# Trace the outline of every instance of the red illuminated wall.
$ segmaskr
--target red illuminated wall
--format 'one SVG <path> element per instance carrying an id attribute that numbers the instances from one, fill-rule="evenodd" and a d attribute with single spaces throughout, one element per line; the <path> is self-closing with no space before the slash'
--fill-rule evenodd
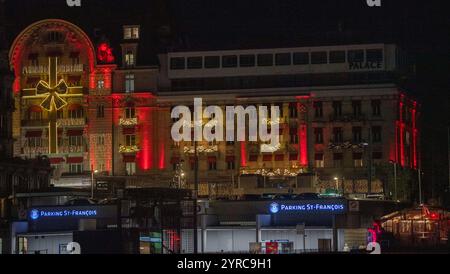
<path id="1" fill-rule="evenodd" d="M 149 107 L 137 107 L 137 113 L 139 121 L 140 127 L 139 125 L 140 131 L 140 151 L 137 156 L 139 166 L 141 170 L 146 171 L 152 169 L 154 165 L 152 156 L 153 154 L 153 122 L 152 117 L 153 119 L 152 109 Z"/>

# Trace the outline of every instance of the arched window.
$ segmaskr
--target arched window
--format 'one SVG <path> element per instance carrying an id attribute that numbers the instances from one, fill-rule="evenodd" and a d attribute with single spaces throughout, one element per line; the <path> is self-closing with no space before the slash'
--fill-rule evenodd
<path id="1" fill-rule="evenodd" d="M 82 106 L 78 104 L 71 104 L 73 105 L 69 105 L 68 110 L 68 114 L 70 119 L 79 119 L 83 118 L 84 114 Z"/>
<path id="2" fill-rule="evenodd" d="M 42 108 L 40 106 L 34 105 L 30 107 L 29 106 L 28 113 L 28 119 L 31 120 L 42 120 Z"/>

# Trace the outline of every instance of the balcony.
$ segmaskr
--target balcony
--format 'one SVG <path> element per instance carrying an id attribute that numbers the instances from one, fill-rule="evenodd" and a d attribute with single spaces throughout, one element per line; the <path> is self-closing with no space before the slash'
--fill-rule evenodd
<path id="1" fill-rule="evenodd" d="M 49 148 L 44 146 L 37 147 L 33 147 L 25 146 L 22 149 L 22 155 L 23 155 L 30 158 L 34 158 L 37 156 L 41 155 L 45 155 L 49 154 Z"/>
<path id="2" fill-rule="evenodd" d="M 80 127 L 80 126 L 84 127 L 86 124 L 86 118 L 77 118 L 75 119 L 70 118 L 66 119 L 58 119 L 58 124 L 59 126 L 72 127 Z"/>
<path id="3" fill-rule="evenodd" d="M 120 118 L 119 123 L 120 126 L 126 126 L 124 127 L 130 126 L 134 126 L 138 125 L 138 118 L 136 117 L 134 118 Z"/>
<path id="4" fill-rule="evenodd" d="M 32 127 L 48 127 L 50 121 L 47 119 L 41 119 L 39 120 L 23 120 L 21 121 L 21 125 L 23 128 Z"/>
<path id="5" fill-rule="evenodd" d="M 330 114 L 330 121 L 333 122 L 359 122 L 366 121 L 367 119 L 366 115 L 362 114 L 358 115 L 350 114 L 336 115 L 332 114 L 331 116 Z"/>
<path id="6" fill-rule="evenodd" d="M 135 145 L 130 146 L 124 145 L 120 145 L 119 148 L 119 153 L 136 153 L 140 151 L 140 150 L 139 146 Z"/>
<path id="7" fill-rule="evenodd" d="M 218 145 L 210 146 L 199 145 L 197 148 L 197 152 L 198 154 L 205 153 L 213 153 L 218 152 Z M 195 154 L 195 147 L 193 146 L 187 146 L 185 147 L 184 148 L 184 153 L 187 154 Z"/>
<path id="8" fill-rule="evenodd" d="M 71 153 L 84 153 L 85 151 L 84 146 L 61 146 L 59 147 L 58 148 L 58 153 L 62 153 L 66 154 Z"/>

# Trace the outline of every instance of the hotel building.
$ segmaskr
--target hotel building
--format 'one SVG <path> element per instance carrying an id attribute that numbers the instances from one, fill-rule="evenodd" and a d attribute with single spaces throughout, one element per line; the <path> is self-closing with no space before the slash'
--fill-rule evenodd
<path id="1" fill-rule="evenodd" d="M 271 193 L 340 192 L 348 196 L 384 195 L 389 198 L 407 198 L 406 193 L 398 193 L 392 176 L 394 169 L 413 170 L 419 168 L 419 120 L 420 106 L 398 84 L 400 77 L 408 71 L 407 61 L 400 48 L 393 44 L 362 44 L 306 47 L 199 51 L 170 51 L 159 54 L 157 64 L 145 61 L 145 48 L 140 41 L 147 34 L 137 25 L 124 26 L 120 45 L 112 45 L 106 40 L 93 41 L 82 29 L 64 20 L 49 19 L 34 23 L 21 32 L 12 44 L 9 56 L 10 65 L 14 72 L 13 88 L 15 103 L 13 118 L 14 156 L 26 158 L 47 155 L 54 169 L 53 184 L 64 186 L 89 186 L 94 179 L 100 186 L 120 183 L 129 187 L 150 186 L 172 186 L 193 187 L 196 144 L 199 162 L 200 196 L 221 197 L 238 197 Z M 272 148 L 273 153 L 261 153 L 262 142 L 174 142 L 171 137 L 171 127 L 175 121 L 171 117 L 171 110 L 178 105 L 192 106 L 195 97 L 202 98 L 204 105 L 217 105 L 223 108 L 230 105 L 279 106 L 282 114 L 279 120 L 267 120 L 269 124 L 277 123 L 280 127 L 280 145 Z"/>

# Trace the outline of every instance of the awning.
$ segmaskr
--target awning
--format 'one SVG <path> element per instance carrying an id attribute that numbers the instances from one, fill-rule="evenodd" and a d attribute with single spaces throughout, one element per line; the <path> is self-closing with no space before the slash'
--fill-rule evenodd
<path id="1" fill-rule="evenodd" d="M 250 155 L 249 157 L 249 161 L 252 162 L 256 162 L 258 159 L 258 155 Z"/>
<path id="2" fill-rule="evenodd" d="M 136 162 L 136 156 L 134 155 L 124 155 L 123 158 L 123 162 L 126 163 L 132 163 Z"/>
<path id="3" fill-rule="evenodd" d="M 322 161 L 324 158 L 324 154 L 322 153 L 319 153 L 315 154 L 315 160 L 318 161 Z"/>
<path id="4" fill-rule="evenodd" d="M 231 162 L 235 161 L 235 158 L 237 157 L 230 155 L 228 156 L 226 156 L 226 162 Z"/>
<path id="5" fill-rule="evenodd" d="M 289 158 L 291 162 L 292 161 L 296 161 L 300 158 L 298 158 L 298 154 L 290 154 Z"/>
<path id="6" fill-rule="evenodd" d="M 82 109 L 82 106 L 79 104 L 72 104 L 68 106 L 68 110 L 71 111 Z"/>
<path id="7" fill-rule="evenodd" d="M 211 157 L 208 157 L 208 162 L 211 163 L 217 162 L 217 157 L 213 156 L 209 156 Z"/>
<path id="8" fill-rule="evenodd" d="M 171 164 L 176 164 L 180 163 L 180 157 L 172 157 L 171 160 Z"/>
<path id="9" fill-rule="evenodd" d="M 267 155 L 263 155 L 263 161 L 267 162 L 272 161 L 273 157 L 273 155 L 271 154 Z"/>
<path id="10" fill-rule="evenodd" d="M 284 155 L 282 154 L 279 154 L 275 155 L 275 161 L 284 161 Z"/>
<path id="11" fill-rule="evenodd" d="M 26 138 L 41 137 L 42 137 L 42 130 L 36 130 L 34 131 L 27 131 L 26 134 Z"/>
<path id="12" fill-rule="evenodd" d="M 68 130 L 67 132 L 67 136 L 83 136 L 84 132 L 84 130 L 80 129 L 71 129 L 73 130 Z"/>
<path id="13" fill-rule="evenodd" d="M 135 127 L 127 127 L 123 128 L 123 134 L 126 135 L 133 135 L 137 132 L 136 131 Z"/>
<path id="14" fill-rule="evenodd" d="M 67 159 L 67 163 L 70 164 L 76 164 L 83 163 L 84 159 L 83 157 L 68 157 Z"/>
<path id="15" fill-rule="evenodd" d="M 29 112 L 42 112 L 42 108 L 40 106 L 34 105 L 28 108 Z"/>
<path id="16" fill-rule="evenodd" d="M 362 153 L 353 153 L 353 159 L 356 160 L 361 160 L 362 158 Z"/>
<path id="17" fill-rule="evenodd" d="M 64 158 L 51 158 L 49 159 L 51 164 L 59 164 L 63 162 L 65 162 Z"/>

